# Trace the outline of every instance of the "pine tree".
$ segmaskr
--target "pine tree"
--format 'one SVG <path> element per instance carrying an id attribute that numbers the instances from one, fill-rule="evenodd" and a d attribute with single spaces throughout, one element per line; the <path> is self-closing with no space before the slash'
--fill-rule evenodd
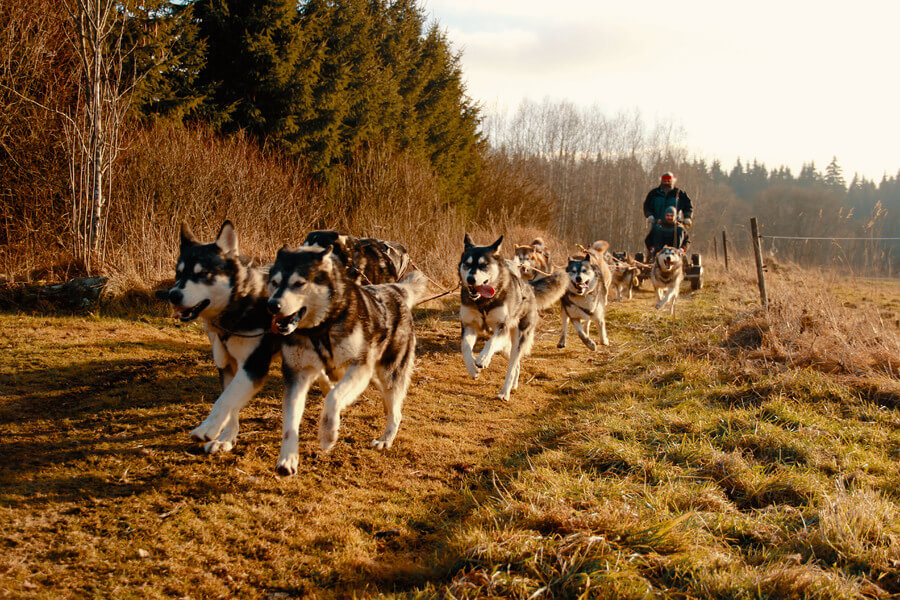
<path id="1" fill-rule="evenodd" d="M 297 8 L 294 0 L 196 0 L 193 4 L 200 37 L 207 47 L 206 59 L 197 77 L 197 84 L 205 93 L 206 98 L 200 113 L 202 117 L 227 131 L 245 127 L 263 140 L 279 140 L 296 127 L 292 107 L 295 92 L 293 78 L 301 47 Z"/>
<path id="2" fill-rule="evenodd" d="M 797 184 L 810 187 L 820 185 L 823 183 L 823 178 L 816 168 L 813 160 L 808 164 L 804 163 L 801 169 L 801 171 L 797 179 Z"/>
<path id="3" fill-rule="evenodd" d="M 173 2 L 169 0 L 149 0 L 128 8 L 132 17 L 126 21 L 121 44 L 126 49 L 125 56 L 126 71 L 134 75 L 136 80 L 132 105 L 135 113 L 141 117 L 158 118 L 167 118 L 179 121 L 197 108 L 203 100 L 203 94 L 196 88 L 196 78 L 205 60 L 205 46 L 198 38 L 198 28 L 193 19 L 192 5 Z"/>
<path id="4" fill-rule="evenodd" d="M 835 155 L 826 168 L 824 179 L 825 184 L 834 191 L 842 193 L 846 192 L 846 182 L 843 176 L 841 168 L 838 163 Z"/>

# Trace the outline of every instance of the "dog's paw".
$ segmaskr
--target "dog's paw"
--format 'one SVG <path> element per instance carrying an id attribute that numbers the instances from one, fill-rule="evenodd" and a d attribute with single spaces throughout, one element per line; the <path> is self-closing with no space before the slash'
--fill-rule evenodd
<path id="1" fill-rule="evenodd" d="M 655 304 L 655 308 L 658 310 L 661 310 L 665 304 L 665 302 L 664 301 L 660 301 Z"/>
<path id="2" fill-rule="evenodd" d="M 480 371 L 488 367 L 491 360 L 487 359 L 483 360 L 480 358 L 476 360 L 475 365 L 476 369 Z"/>
<path id="3" fill-rule="evenodd" d="M 566 343 L 565 341 L 561 341 L 557 343 L 557 348 L 562 349 L 566 347 Z"/>
<path id="4" fill-rule="evenodd" d="M 319 433 L 319 439 L 320 447 L 323 452 L 329 452 L 334 446 L 338 438 L 338 431 L 340 422 L 338 418 L 333 417 L 330 415 L 324 415 L 320 424 Z"/>
<path id="5" fill-rule="evenodd" d="M 481 370 L 479 367 L 475 366 L 472 367 L 467 369 L 469 375 L 473 380 L 477 380 L 479 377 Z"/>
<path id="6" fill-rule="evenodd" d="M 497 394 L 496 398 L 501 401 L 505 402 L 510 400 L 510 394 L 501 392 Z"/>
<path id="7" fill-rule="evenodd" d="M 602 345 L 605 346 L 609 346 L 610 344 L 610 342 L 608 338 L 603 338 L 601 342 Z"/>
<path id="8" fill-rule="evenodd" d="M 212 442 L 217 436 L 218 432 L 213 432 L 211 427 L 205 421 L 190 432 L 191 439 L 196 442 Z"/>
<path id="9" fill-rule="evenodd" d="M 298 469 L 299 459 L 298 454 L 293 453 L 286 456 L 280 457 L 276 465 L 276 474 L 286 477 L 295 475 Z"/>
<path id="10" fill-rule="evenodd" d="M 392 445 L 392 440 L 385 440 L 384 438 L 380 438 L 372 441 L 371 443 L 371 447 L 377 450 L 382 450 L 382 451 L 390 449 Z"/>
<path id="11" fill-rule="evenodd" d="M 212 454 L 230 452 L 233 447 L 233 443 L 229 441 L 214 440 L 207 443 L 203 446 L 205 453 Z"/>

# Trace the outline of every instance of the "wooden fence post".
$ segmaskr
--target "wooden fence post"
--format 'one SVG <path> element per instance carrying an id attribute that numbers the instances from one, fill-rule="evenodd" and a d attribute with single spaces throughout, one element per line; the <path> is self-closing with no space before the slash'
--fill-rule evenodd
<path id="1" fill-rule="evenodd" d="M 722 242 L 724 258 L 725 268 L 727 272 L 728 269 L 728 256 L 727 235 L 726 230 L 722 230 Z"/>
<path id="2" fill-rule="evenodd" d="M 767 309 L 767 295 L 764 274 L 757 218 L 753 216 L 750 220 L 752 241 L 756 263 L 758 282 L 762 306 Z"/>
<path id="3" fill-rule="evenodd" d="M 717 236 L 713 235 L 714 249 L 714 258 L 717 263 L 718 261 L 718 240 Z"/>

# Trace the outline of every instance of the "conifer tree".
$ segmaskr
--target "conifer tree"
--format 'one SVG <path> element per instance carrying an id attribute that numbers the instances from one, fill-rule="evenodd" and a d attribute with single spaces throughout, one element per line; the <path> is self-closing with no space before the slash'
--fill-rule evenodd
<path id="1" fill-rule="evenodd" d="M 827 165 L 824 178 L 824 183 L 835 192 L 842 193 L 846 191 L 846 182 L 843 176 L 841 168 L 838 163 L 835 155 L 831 162 Z"/>
<path id="2" fill-rule="evenodd" d="M 132 17 L 124 22 L 123 45 L 127 50 L 124 58 L 126 70 L 136 79 L 132 109 L 138 116 L 154 118 L 168 118 L 179 121 L 199 106 L 203 99 L 202 93 L 197 89 L 195 81 L 205 59 L 205 46 L 199 39 L 192 6 L 167 0 L 147 0 L 128 8 Z"/>
<path id="3" fill-rule="evenodd" d="M 206 98 L 199 115 L 228 131 L 246 127 L 262 140 L 278 140 L 296 127 L 292 106 L 294 95 L 294 72 L 301 48 L 301 39 L 295 0 L 195 0 L 193 7 L 201 38 L 207 46 L 206 59 L 196 79 Z"/>

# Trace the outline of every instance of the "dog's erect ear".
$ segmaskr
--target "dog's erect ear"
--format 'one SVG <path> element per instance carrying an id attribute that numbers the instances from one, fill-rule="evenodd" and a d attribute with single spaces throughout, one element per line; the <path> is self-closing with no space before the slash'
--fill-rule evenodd
<path id="1" fill-rule="evenodd" d="M 465 249 L 468 249 L 474 246 L 474 244 L 471 239 L 468 233 L 465 233 L 464 241 L 464 245 Z"/>
<path id="2" fill-rule="evenodd" d="M 503 238 L 502 234 L 494 243 L 489 246 L 493 250 L 495 254 L 499 254 L 499 253 L 501 249 Z"/>
<path id="3" fill-rule="evenodd" d="M 286 253 L 290 250 L 287 244 L 284 244 L 277 252 L 276 257 L 276 261 L 285 257 Z"/>
<path id="4" fill-rule="evenodd" d="M 228 220 L 226 220 L 221 227 L 215 242 L 218 247 L 226 254 L 238 254 L 238 242 L 236 233 L 233 224 Z"/>
<path id="5" fill-rule="evenodd" d="M 189 247 L 199 244 L 196 239 L 191 232 L 190 228 L 186 222 L 182 222 L 181 226 L 180 235 L 180 242 L 182 250 Z"/>

